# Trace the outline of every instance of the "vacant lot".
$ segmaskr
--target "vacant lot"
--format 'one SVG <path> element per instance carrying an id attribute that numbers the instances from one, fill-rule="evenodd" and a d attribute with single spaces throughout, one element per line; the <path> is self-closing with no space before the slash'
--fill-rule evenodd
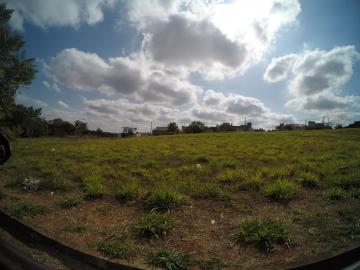
<path id="1" fill-rule="evenodd" d="M 92 254 L 143 267 L 159 266 L 169 269 L 240 269 L 279 268 L 291 266 L 336 253 L 360 243 L 360 129 L 348 129 L 346 130 L 251 133 L 222 133 L 117 139 L 20 139 L 13 143 L 13 158 L 0 169 L 0 203 L 6 211 L 30 224 L 36 224 L 42 230 L 58 239 Z"/>

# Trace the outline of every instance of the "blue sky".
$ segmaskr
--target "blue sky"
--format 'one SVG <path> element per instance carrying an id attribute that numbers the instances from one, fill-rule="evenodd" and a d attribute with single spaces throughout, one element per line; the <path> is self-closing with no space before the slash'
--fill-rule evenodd
<path id="1" fill-rule="evenodd" d="M 359 95 L 360 75 L 359 53 L 360 49 L 360 1 L 321 0 L 311 1 L 281 0 L 231 1 L 177 0 L 171 1 L 149 0 L 70 0 L 66 1 L 13 0 L 5 1 L 15 11 L 9 27 L 25 36 L 26 56 L 36 58 L 38 73 L 31 86 L 24 88 L 18 96 L 18 103 L 43 107 L 44 116 L 49 119 L 58 117 L 71 121 L 78 119 L 86 120 L 92 129 L 99 127 L 111 131 L 119 131 L 122 126 L 134 126 L 147 131 L 151 124 L 160 126 L 174 120 L 180 124 L 186 124 L 193 120 L 200 120 L 209 125 L 224 122 L 241 123 L 245 116 L 257 127 L 271 128 L 280 122 L 297 122 L 302 123 L 306 120 L 320 120 L 325 114 L 334 123 L 348 123 L 360 118 L 360 99 Z"/>

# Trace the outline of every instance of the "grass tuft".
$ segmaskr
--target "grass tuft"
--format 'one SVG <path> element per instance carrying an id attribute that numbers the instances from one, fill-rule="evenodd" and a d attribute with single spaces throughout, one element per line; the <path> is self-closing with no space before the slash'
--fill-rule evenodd
<path id="1" fill-rule="evenodd" d="M 152 252 L 146 257 L 147 262 L 152 266 L 156 267 L 160 267 L 169 270 L 184 270 L 189 269 L 189 268 L 193 263 L 192 259 L 191 258 L 188 254 L 181 252 L 162 248 Z"/>
<path id="2" fill-rule="evenodd" d="M 346 194 L 342 189 L 338 188 L 332 188 L 324 192 L 324 198 L 328 200 L 334 201 L 338 201 L 345 200 L 346 196 Z"/>
<path id="3" fill-rule="evenodd" d="M 245 220 L 239 224 L 234 233 L 234 238 L 237 243 L 246 242 L 244 243 L 255 244 L 260 250 L 264 250 L 267 252 L 272 252 L 275 248 L 275 244 L 282 244 L 288 246 L 290 246 L 293 242 L 288 231 L 286 224 L 279 220 L 267 218 L 263 219 L 259 219 Z"/>
<path id="4" fill-rule="evenodd" d="M 145 202 L 145 205 L 148 209 L 153 210 L 165 211 L 168 210 L 182 206 L 184 203 L 186 198 L 185 195 L 183 195 L 172 189 L 163 187 L 156 190 L 149 194 Z"/>
<path id="5" fill-rule="evenodd" d="M 82 198 L 78 196 L 69 194 L 71 195 L 66 195 L 63 200 L 60 204 L 60 207 L 66 209 L 70 209 L 70 208 L 78 206 L 82 201 Z"/>
<path id="6" fill-rule="evenodd" d="M 106 193 L 106 189 L 102 182 L 102 179 L 100 175 L 96 173 L 92 173 L 94 174 L 87 175 L 84 179 L 83 184 L 84 182 L 85 192 L 86 198 L 90 199 L 94 199 L 102 197 Z"/>
<path id="7" fill-rule="evenodd" d="M 114 240 L 102 240 L 97 242 L 96 245 L 97 251 L 101 253 L 102 255 L 111 259 L 127 259 L 125 260 L 131 261 L 138 256 L 139 250 L 136 246 L 130 243 L 125 239 L 118 239 Z"/>
<path id="8" fill-rule="evenodd" d="M 285 179 L 286 180 L 278 180 L 265 186 L 263 191 L 264 191 L 265 196 L 277 201 L 288 201 L 293 199 L 297 196 L 299 191 L 298 186 L 294 183 L 290 181 Z"/>
<path id="9" fill-rule="evenodd" d="M 170 213 L 162 214 L 152 211 L 141 218 L 138 222 L 134 227 L 138 235 L 142 236 L 153 237 L 151 236 L 158 237 L 164 235 L 166 235 L 174 226 L 175 221 L 171 218 Z"/>
<path id="10" fill-rule="evenodd" d="M 140 193 L 141 189 L 140 184 L 134 181 L 130 181 L 121 185 L 114 195 L 117 200 L 121 202 L 127 202 L 136 199 Z"/>
<path id="11" fill-rule="evenodd" d="M 26 216 L 34 217 L 38 215 L 43 215 L 47 213 L 48 209 L 44 206 L 35 203 L 27 202 L 17 202 L 17 203 L 4 207 L 4 210 L 12 216 L 19 218 L 28 217 Z"/>
<path id="12" fill-rule="evenodd" d="M 317 175 L 310 172 L 305 172 L 301 171 L 298 177 L 302 186 L 308 188 L 315 188 L 320 186 L 320 181 L 318 176 Z"/>

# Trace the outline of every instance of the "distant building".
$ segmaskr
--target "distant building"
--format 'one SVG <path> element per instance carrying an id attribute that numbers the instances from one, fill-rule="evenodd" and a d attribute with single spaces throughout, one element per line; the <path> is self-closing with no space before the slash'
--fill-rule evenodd
<path id="1" fill-rule="evenodd" d="M 169 132 L 168 127 L 156 127 L 156 128 L 152 130 L 152 134 L 155 135 L 164 135 L 171 134 L 171 132 Z"/>
<path id="2" fill-rule="evenodd" d="M 314 121 L 308 121 L 308 123 L 306 127 L 306 129 L 310 130 L 319 129 L 329 129 L 331 128 L 329 124 L 327 123 L 317 123 Z"/>
<path id="3" fill-rule="evenodd" d="M 131 127 L 123 127 L 123 132 L 121 134 L 122 137 L 125 137 L 136 136 L 137 132 L 137 128 Z"/>
<path id="4" fill-rule="evenodd" d="M 235 126 L 233 126 L 236 132 L 237 131 L 251 131 L 253 130 L 252 125 L 252 123 L 251 122 L 247 122 L 245 125 Z"/>

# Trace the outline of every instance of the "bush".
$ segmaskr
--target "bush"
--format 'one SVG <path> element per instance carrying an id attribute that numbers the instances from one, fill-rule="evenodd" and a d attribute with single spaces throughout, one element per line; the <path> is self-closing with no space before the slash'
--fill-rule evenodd
<path id="1" fill-rule="evenodd" d="M 113 240 L 111 241 L 107 240 L 103 240 L 96 243 L 97 251 L 98 251 L 104 256 L 113 259 L 125 259 L 130 261 L 137 257 L 139 252 L 139 249 L 135 246 L 127 242 L 126 239 L 116 239 L 118 240 Z"/>
<path id="2" fill-rule="evenodd" d="M 169 270 L 184 270 L 189 269 L 189 267 L 194 263 L 189 255 L 182 252 L 180 252 L 172 250 L 162 248 L 152 252 L 146 257 L 147 262 L 151 265 L 156 267 L 160 267 Z"/>
<path id="3" fill-rule="evenodd" d="M 199 156 L 194 159 L 195 163 L 207 163 L 209 162 L 209 158 L 206 156 Z"/>
<path id="4" fill-rule="evenodd" d="M 63 200 L 60 204 L 61 208 L 68 209 L 77 206 L 82 202 L 82 198 L 75 195 L 66 195 Z"/>
<path id="5" fill-rule="evenodd" d="M 359 200 L 360 198 L 360 188 L 355 188 L 351 190 L 350 195 L 353 200 Z"/>
<path id="6" fill-rule="evenodd" d="M 86 195 L 87 198 L 92 199 L 98 198 L 103 196 L 106 192 L 105 186 L 102 183 L 101 175 L 94 173 L 85 177 L 83 182 L 84 182 L 85 191 Z"/>
<path id="7" fill-rule="evenodd" d="M 324 198 L 328 200 L 335 200 L 337 201 L 344 200 L 346 196 L 346 194 L 342 189 L 338 188 L 334 188 L 327 190 L 324 194 Z"/>
<path id="8" fill-rule="evenodd" d="M 298 195 L 298 187 L 295 183 L 291 182 L 288 180 L 278 180 L 275 182 L 271 183 L 266 186 L 265 185 L 264 192 L 265 196 L 278 201 L 288 201 L 294 198 Z"/>
<path id="9" fill-rule="evenodd" d="M 116 191 L 115 196 L 116 199 L 122 202 L 125 202 L 130 201 L 136 199 L 141 190 L 140 186 L 137 182 L 133 181 L 125 183 L 124 184 L 120 186 L 118 190 Z"/>
<path id="10" fill-rule="evenodd" d="M 152 211 L 141 218 L 135 226 L 135 229 L 139 235 L 144 236 L 153 236 L 157 237 L 162 235 L 166 235 L 166 233 L 172 229 L 174 225 L 174 221 L 171 217 L 169 213 L 163 214 L 157 213 L 153 211 Z"/>
<path id="11" fill-rule="evenodd" d="M 236 228 L 234 235 L 235 241 L 238 243 L 243 242 L 251 244 L 255 244 L 260 250 L 264 250 L 267 252 L 272 252 L 275 248 L 275 244 L 283 244 L 289 247 L 292 243 L 292 240 L 290 236 L 286 225 L 281 221 L 268 218 L 263 219 L 259 219 L 245 220 Z"/>
<path id="12" fill-rule="evenodd" d="M 18 218 L 22 218 L 28 216 L 33 217 L 37 215 L 43 215 L 47 213 L 48 209 L 44 206 L 29 202 L 25 203 L 26 202 L 17 202 L 17 203 L 7 206 L 3 209 L 10 215 Z"/>
<path id="13" fill-rule="evenodd" d="M 224 263 L 217 259 L 211 259 L 207 260 L 201 260 L 197 262 L 201 270 L 221 270 L 225 265 Z"/>
<path id="14" fill-rule="evenodd" d="M 320 185 L 319 177 L 316 175 L 312 173 L 308 172 L 301 172 L 299 175 L 299 179 L 301 184 L 303 187 L 312 188 L 319 187 Z"/>
<path id="15" fill-rule="evenodd" d="M 146 207 L 151 210 L 153 209 L 155 210 L 164 211 L 179 207 L 184 204 L 185 198 L 187 198 L 183 195 L 172 189 L 166 188 L 161 188 L 156 190 L 149 194 L 145 202 Z"/>

